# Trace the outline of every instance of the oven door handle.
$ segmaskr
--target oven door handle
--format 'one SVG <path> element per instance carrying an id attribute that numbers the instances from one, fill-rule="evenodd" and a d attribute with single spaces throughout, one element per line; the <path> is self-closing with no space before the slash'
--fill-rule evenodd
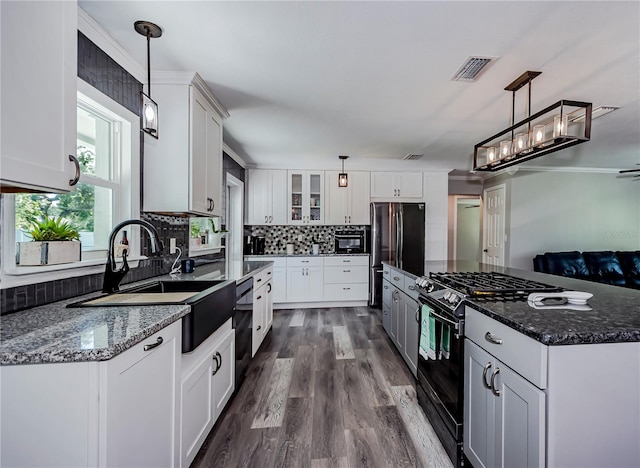
<path id="1" fill-rule="evenodd" d="M 429 313 L 435 317 L 437 319 L 453 326 L 455 330 L 458 330 L 460 324 L 456 322 L 440 315 L 431 310 Z"/>

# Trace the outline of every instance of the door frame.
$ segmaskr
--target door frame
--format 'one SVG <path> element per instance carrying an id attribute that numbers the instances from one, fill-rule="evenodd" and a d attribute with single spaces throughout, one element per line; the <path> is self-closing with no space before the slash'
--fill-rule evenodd
<path id="1" fill-rule="evenodd" d="M 225 188 L 226 192 L 226 222 L 227 234 L 225 250 L 225 258 L 228 265 L 237 260 L 242 260 L 243 256 L 242 242 L 244 221 L 244 182 L 227 172 L 226 175 L 226 184 Z"/>
<path id="2" fill-rule="evenodd" d="M 457 260 L 457 248 L 458 214 L 458 201 L 463 199 L 474 200 L 478 202 L 480 206 L 481 214 L 479 225 L 478 245 L 481 253 L 482 254 L 483 246 L 483 215 L 484 217 L 483 202 L 482 196 L 478 195 L 453 195 L 452 232 L 452 242 L 453 248 L 451 252 L 452 260 Z"/>

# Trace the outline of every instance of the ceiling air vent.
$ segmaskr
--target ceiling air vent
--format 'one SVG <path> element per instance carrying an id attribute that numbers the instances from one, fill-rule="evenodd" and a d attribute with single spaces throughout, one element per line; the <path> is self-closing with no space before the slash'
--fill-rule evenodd
<path id="1" fill-rule="evenodd" d="M 421 154 L 408 154 L 402 159 L 405 160 L 415 160 L 420 159 L 425 155 Z"/>
<path id="2" fill-rule="evenodd" d="M 474 57 L 472 56 L 467 58 L 467 59 L 463 64 L 456 72 L 451 79 L 451 81 L 462 81 L 473 82 L 477 80 L 481 74 L 489 68 L 492 63 L 496 61 L 499 57 Z"/>

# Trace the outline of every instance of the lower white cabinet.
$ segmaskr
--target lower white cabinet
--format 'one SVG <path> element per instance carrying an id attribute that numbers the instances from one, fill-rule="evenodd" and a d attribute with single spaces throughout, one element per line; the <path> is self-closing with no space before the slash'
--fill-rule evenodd
<path id="1" fill-rule="evenodd" d="M 273 320 L 273 268 L 269 267 L 257 274 L 254 278 L 253 307 L 252 338 L 252 357 L 255 355 L 271 327 Z"/>
<path id="2" fill-rule="evenodd" d="M 369 256 L 338 256 L 334 257 L 325 257 L 324 262 L 324 301 L 365 301 L 368 299 L 369 261 Z"/>
<path id="3" fill-rule="evenodd" d="M 100 361 L 6 366 L 0 367 L 0 395 L 2 412 L 0 466 L 29 466 L 170 467 L 179 465 L 179 436 L 180 428 L 179 383 L 181 343 L 181 321 L 177 321 L 108 361 Z"/>
<path id="4" fill-rule="evenodd" d="M 532 467 L 545 466 L 545 393 L 473 342 L 468 339 L 465 346 L 464 437 L 464 452 L 475 468 L 521 466 Z"/>
<path id="5" fill-rule="evenodd" d="M 183 355 L 183 374 L 181 382 L 181 403 L 180 466 L 187 467 L 191 464 L 197 453 L 234 391 L 235 373 L 235 335 L 230 319 L 191 353 Z M 155 466 L 169 466 L 159 464 Z"/>
<path id="6" fill-rule="evenodd" d="M 385 265 L 382 270 L 389 273 L 383 274 L 382 289 L 382 311 L 383 327 L 397 348 L 413 375 L 417 377 L 417 369 L 419 338 L 419 310 L 420 306 L 417 300 L 418 295 L 415 289 L 411 290 L 410 286 L 414 284 L 415 279 Z"/>
<path id="7" fill-rule="evenodd" d="M 104 466 L 115 467 L 144 467 L 177 466 L 179 409 L 177 404 L 179 392 L 176 370 L 181 350 L 181 327 L 178 321 L 135 346 L 106 362 L 106 396 L 105 403 L 106 425 L 103 433 L 106 447 Z"/>
<path id="8" fill-rule="evenodd" d="M 287 259 L 287 302 L 319 302 L 323 300 L 324 296 L 324 263 L 322 257 L 291 257 Z"/>

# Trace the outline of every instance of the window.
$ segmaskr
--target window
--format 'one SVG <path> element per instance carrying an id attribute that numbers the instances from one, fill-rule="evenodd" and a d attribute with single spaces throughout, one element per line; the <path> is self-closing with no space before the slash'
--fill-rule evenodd
<path id="1" fill-rule="evenodd" d="M 15 226 L 15 232 L 3 228 L 3 271 L 12 275 L 38 274 L 46 271 L 75 268 L 88 265 L 103 264 L 108 250 L 108 238 L 113 226 L 124 219 L 139 217 L 139 139 L 131 136 L 139 124 L 139 117 L 119 105 L 83 81 L 78 79 L 77 124 L 77 155 L 81 169 L 81 175 L 75 191 L 65 194 L 20 194 L 3 196 L 3 226 Z M 35 267 L 18 266 L 15 262 L 15 243 L 30 240 L 28 233 L 30 221 L 48 216 L 63 218 L 79 231 L 82 244 L 82 263 Z M 135 259 L 135 253 L 139 251 L 137 229 L 133 228 L 129 234 L 131 259 Z"/>

